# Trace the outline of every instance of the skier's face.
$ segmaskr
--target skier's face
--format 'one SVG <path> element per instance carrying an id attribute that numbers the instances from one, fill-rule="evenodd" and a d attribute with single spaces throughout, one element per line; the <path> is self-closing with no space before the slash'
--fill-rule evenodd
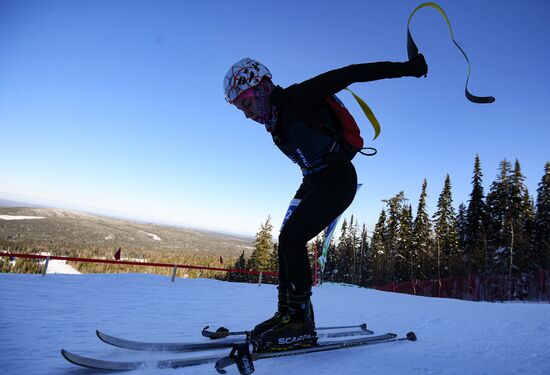
<path id="1" fill-rule="evenodd" d="M 257 102 L 253 92 L 247 93 L 246 92 L 241 95 L 237 97 L 233 103 L 237 108 L 243 112 L 246 118 L 249 118 L 259 123 L 261 113 L 259 112 Z"/>

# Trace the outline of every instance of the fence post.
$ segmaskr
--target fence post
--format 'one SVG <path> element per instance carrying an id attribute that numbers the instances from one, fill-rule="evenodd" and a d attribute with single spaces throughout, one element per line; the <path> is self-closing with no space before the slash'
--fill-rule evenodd
<path id="1" fill-rule="evenodd" d="M 258 286 L 261 286 L 262 282 L 262 273 L 261 271 L 259 275 Z"/>
<path id="2" fill-rule="evenodd" d="M 171 281 L 174 282 L 176 277 L 177 271 L 177 265 L 174 265 L 173 269 L 173 273 L 172 276 Z"/>
<path id="3" fill-rule="evenodd" d="M 42 276 L 46 276 L 48 266 L 49 264 L 50 258 L 49 255 L 46 259 L 45 265 L 43 271 Z"/>

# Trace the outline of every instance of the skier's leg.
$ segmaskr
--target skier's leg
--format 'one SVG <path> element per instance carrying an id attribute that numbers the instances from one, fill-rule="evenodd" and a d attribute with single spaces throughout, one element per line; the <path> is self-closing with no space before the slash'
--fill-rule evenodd
<path id="1" fill-rule="evenodd" d="M 316 336 L 314 330 L 313 310 L 310 299 L 311 293 L 311 270 L 306 245 L 308 241 L 329 225 L 332 220 L 343 212 L 352 202 L 356 192 L 357 180 L 355 170 L 350 161 L 334 165 L 319 173 L 308 178 L 303 185 L 308 187 L 305 191 L 300 204 L 288 219 L 279 236 L 279 255 L 285 268 L 284 278 L 287 283 L 288 293 L 288 313 L 282 318 L 281 323 L 261 335 L 261 343 L 266 350 L 272 347 L 298 347 L 316 342 Z"/>
<path id="2" fill-rule="evenodd" d="M 309 182 L 311 186 L 301 198 L 302 200 L 287 221 L 279 236 L 279 255 L 285 266 L 285 280 L 289 285 L 293 285 L 295 293 L 306 293 L 310 291 L 312 283 L 311 276 L 311 270 L 306 245 L 308 241 L 318 234 L 325 228 L 351 204 L 355 195 L 357 187 L 357 178 L 355 170 L 351 162 L 344 162 L 333 165 L 311 177 Z"/>
<path id="3" fill-rule="evenodd" d="M 280 323 L 281 320 L 288 311 L 287 293 L 288 291 L 287 272 L 284 258 L 281 256 L 281 252 L 278 250 L 278 269 L 279 277 L 277 310 L 272 317 L 256 325 L 252 331 L 252 337 L 260 337 L 262 333 L 271 329 Z M 308 184 L 302 183 L 285 214 L 285 218 L 281 227 L 282 228 L 294 210 L 300 203 L 301 199 L 295 198 L 298 196 L 304 195 L 309 187 Z"/>

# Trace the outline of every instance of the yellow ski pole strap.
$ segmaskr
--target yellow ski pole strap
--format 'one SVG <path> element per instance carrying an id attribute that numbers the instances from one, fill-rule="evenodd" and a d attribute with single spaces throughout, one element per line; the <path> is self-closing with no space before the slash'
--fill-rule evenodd
<path id="1" fill-rule="evenodd" d="M 483 104 L 493 103 L 496 99 L 491 96 L 481 97 L 471 94 L 468 89 L 468 84 L 471 72 L 470 62 L 465 52 L 455 40 L 450 22 L 447 16 L 441 7 L 437 4 L 433 2 L 426 2 L 416 7 L 411 14 L 408 20 L 407 27 L 407 51 L 409 60 L 418 53 L 418 49 L 410 33 L 410 25 L 413 15 L 420 9 L 424 7 L 431 7 L 437 10 L 442 15 L 446 22 L 450 31 L 452 41 L 465 57 L 468 65 L 468 74 L 465 87 L 465 94 L 468 100 L 474 103 Z"/>
<path id="2" fill-rule="evenodd" d="M 473 103 L 482 104 L 494 103 L 495 98 L 491 96 L 481 97 L 471 94 L 468 89 L 468 84 L 471 72 L 471 67 L 470 62 L 465 52 L 455 40 L 453 31 L 449 19 L 441 7 L 437 4 L 433 2 L 426 2 L 416 7 L 410 15 L 407 24 L 407 51 L 409 60 L 419 53 L 418 48 L 415 43 L 410 32 L 410 24 L 414 14 L 420 9 L 424 7 L 431 7 L 437 10 L 442 15 L 446 22 L 450 31 L 452 41 L 461 52 L 467 61 L 468 67 L 468 74 L 465 87 L 465 97 Z M 345 89 L 350 92 L 358 103 L 366 116 L 369 120 L 374 130 L 375 134 L 373 140 L 375 140 L 379 135 L 381 130 L 381 126 L 369 106 L 356 94 L 351 89 L 347 88 Z"/>
<path id="3" fill-rule="evenodd" d="M 358 103 L 366 116 L 369 120 L 374 130 L 375 134 L 374 138 L 372 139 L 374 140 L 379 136 L 381 129 L 379 122 L 370 108 L 361 98 L 350 89 L 346 87 L 346 90 L 350 92 Z"/>

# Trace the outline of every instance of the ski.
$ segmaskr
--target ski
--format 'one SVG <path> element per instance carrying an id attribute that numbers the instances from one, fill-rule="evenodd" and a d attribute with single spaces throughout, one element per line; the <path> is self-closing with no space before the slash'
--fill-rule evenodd
<path id="1" fill-rule="evenodd" d="M 209 326 L 206 326 L 201 332 L 203 336 L 213 339 L 217 339 L 224 338 L 228 336 L 243 336 L 247 334 L 247 331 L 231 331 L 224 327 L 219 327 L 216 331 L 212 331 L 208 330 Z M 358 328 L 363 331 L 370 332 L 372 335 L 374 332 L 367 329 L 366 322 L 358 325 L 340 326 L 317 327 L 316 331 L 332 330 L 343 329 L 349 329 Z"/>
<path id="2" fill-rule="evenodd" d="M 247 339 L 229 340 L 225 340 L 213 342 L 197 343 L 153 343 L 149 342 L 133 341 L 109 335 L 97 330 L 96 334 L 100 340 L 110 345 L 127 349 L 143 351 L 153 351 L 176 352 L 211 350 L 223 348 L 230 348 L 234 344 L 245 343 Z M 366 335 L 373 335 L 372 331 L 366 329 L 366 324 L 363 329 L 350 331 L 336 332 L 328 332 L 318 334 L 318 339 Z"/>
<path id="3" fill-rule="evenodd" d="M 283 357 L 335 350 L 344 349 L 361 346 L 401 341 L 416 341 L 417 338 L 414 332 L 408 332 L 405 337 L 399 337 L 393 333 L 389 333 L 382 335 L 352 339 L 341 341 L 325 342 L 312 347 L 287 351 L 281 351 L 258 353 L 250 353 L 248 345 L 235 345 L 229 355 L 218 360 L 215 364 L 215 369 L 221 374 L 227 374 L 226 368 L 234 364 L 237 365 L 240 375 L 251 375 L 254 371 L 254 367 L 253 362 L 262 359 Z"/>
<path id="4" fill-rule="evenodd" d="M 176 368 L 192 366 L 210 363 L 215 363 L 217 371 L 222 374 L 226 373 L 225 368 L 234 364 L 237 365 L 241 374 L 251 374 L 254 370 L 253 365 L 253 361 L 264 359 L 313 353 L 318 352 L 356 347 L 384 343 L 408 340 L 412 341 L 416 341 L 416 337 L 413 332 L 409 332 L 406 337 L 399 338 L 396 334 L 390 333 L 381 335 L 323 342 L 311 347 L 288 351 L 284 351 L 257 353 L 250 353 L 246 342 L 237 343 L 232 345 L 231 353 L 225 357 L 214 355 L 168 360 L 150 361 L 132 361 L 128 362 L 104 360 L 80 356 L 63 349 L 61 353 L 66 360 L 76 365 L 89 368 L 101 370 L 122 371 L 151 368 Z"/>
<path id="5" fill-rule="evenodd" d="M 62 356 L 68 361 L 76 365 L 83 367 L 100 370 L 117 371 L 125 371 L 150 368 L 175 368 L 191 366 L 204 364 L 213 363 L 220 359 L 219 355 L 214 355 L 181 359 L 154 361 L 150 362 L 144 361 L 136 361 L 124 362 L 103 360 L 81 356 L 62 349 L 61 352 Z"/>

